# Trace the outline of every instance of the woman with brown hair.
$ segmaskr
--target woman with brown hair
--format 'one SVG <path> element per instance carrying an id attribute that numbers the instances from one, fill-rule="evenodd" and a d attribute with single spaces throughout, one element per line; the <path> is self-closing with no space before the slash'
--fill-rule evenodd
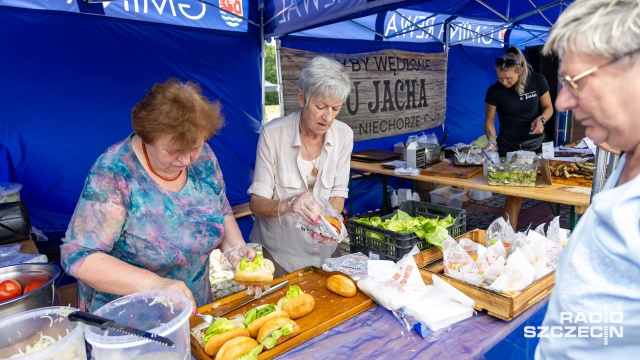
<path id="1" fill-rule="evenodd" d="M 498 80 L 487 91 L 485 99 L 486 107 L 485 111 L 486 115 L 484 129 L 489 142 L 486 151 L 498 151 L 501 157 L 505 156 L 507 152 L 522 150 L 541 152 L 542 143 L 546 140 L 544 133 L 544 126 L 553 114 L 553 108 L 546 79 L 541 74 L 531 73 L 531 67 L 517 47 L 510 47 L 503 56 L 495 60 L 494 65 Z M 509 220 L 513 228 L 517 230 L 517 221 L 522 201 L 522 197 L 507 196 L 503 212 L 503 217 Z M 500 133 L 496 135 L 495 120 L 497 112 L 500 124 Z"/>
<path id="2" fill-rule="evenodd" d="M 133 107 L 131 116 L 134 133 L 111 147 L 101 155 L 91 169 L 67 231 L 61 250 L 62 264 L 66 271 L 79 279 L 78 309 L 92 312 L 118 297 L 141 291 L 161 289 L 181 292 L 190 299 L 194 308 L 213 301 L 209 279 L 209 256 L 212 250 L 219 248 L 224 251 L 238 246 L 241 253 L 253 259 L 255 251 L 245 244 L 226 197 L 224 180 L 216 157 L 207 142 L 224 124 L 219 103 L 208 101 L 202 94 L 199 86 L 191 82 L 183 83 L 171 79 L 163 83 L 154 85 L 145 98 Z"/>

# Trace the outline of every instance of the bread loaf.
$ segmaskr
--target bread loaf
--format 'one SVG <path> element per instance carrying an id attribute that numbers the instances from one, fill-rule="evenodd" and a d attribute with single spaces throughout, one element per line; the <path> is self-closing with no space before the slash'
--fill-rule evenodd
<path id="1" fill-rule="evenodd" d="M 346 297 L 352 297 L 356 295 L 357 290 L 356 286 L 352 280 L 345 276 L 341 275 L 331 275 L 327 280 L 327 288 L 331 291 L 339 295 Z"/>

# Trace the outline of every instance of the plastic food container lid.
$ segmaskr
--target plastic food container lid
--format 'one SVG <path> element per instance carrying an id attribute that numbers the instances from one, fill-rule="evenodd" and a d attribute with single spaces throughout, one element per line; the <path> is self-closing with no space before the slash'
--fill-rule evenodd
<path id="1" fill-rule="evenodd" d="M 22 187 L 22 184 L 18 183 L 2 182 L 0 182 L 0 195 L 8 195 L 20 191 Z"/>

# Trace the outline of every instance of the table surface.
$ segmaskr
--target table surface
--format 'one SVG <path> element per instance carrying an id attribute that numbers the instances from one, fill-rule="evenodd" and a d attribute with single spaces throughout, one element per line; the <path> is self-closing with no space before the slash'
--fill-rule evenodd
<path id="1" fill-rule="evenodd" d="M 391 359 L 395 360 L 414 359 L 445 359 L 449 360 L 460 359 L 476 359 L 482 356 L 547 304 L 548 296 L 509 322 L 489 316 L 486 312 L 482 312 L 468 319 L 452 325 L 450 330 L 435 341 L 429 342 L 421 337 L 413 330 L 408 332 L 390 312 L 381 306 L 374 307 L 285 353 L 276 359 Z"/>
<path id="2" fill-rule="evenodd" d="M 407 175 L 396 175 L 392 169 L 383 168 L 379 162 L 363 162 L 351 160 L 351 169 L 391 176 L 405 178 L 420 181 L 429 182 L 465 188 L 467 188 L 520 197 L 563 204 L 574 206 L 576 213 L 581 214 L 585 212 L 590 202 L 590 189 L 579 186 L 573 186 L 554 183 L 551 185 L 543 185 L 538 181 L 535 187 L 499 186 L 488 185 L 486 177 L 481 173 L 468 179 L 455 178 L 432 175 L 419 175 L 415 176 Z"/>

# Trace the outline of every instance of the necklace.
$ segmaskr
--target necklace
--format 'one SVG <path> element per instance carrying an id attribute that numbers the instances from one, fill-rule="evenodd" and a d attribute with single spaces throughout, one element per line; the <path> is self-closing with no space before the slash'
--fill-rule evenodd
<path id="1" fill-rule="evenodd" d="M 142 148 L 145 158 L 148 167 L 152 173 L 161 179 L 169 182 L 174 181 L 178 179 L 182 173 L 182 169 L 178 174 L 178 175 L 173 178 L 168 178 L 164 177 L 155 171 L 152 166 L 150 162 L 150 160 L 147 153 L 146 147 L 144 142 L 142 142 Z"/>
<path id="2" fill-rule="evenodd" d="M 313 168 L 311 173 L 313 176 L 317 176 L 318 172 L 317 161 L 319 161 L 320 153 L 315 159 L 311 160 L 312 164 L 313 164 Z M 305 142 L 304 141 L 304 135 L 303 137 L 301 126 L 300 128 L 301 141 L 303 145 L 303 146 L 307 153 L 310 158 L 312 157 L 309 151 L 306 146 Z"/>

